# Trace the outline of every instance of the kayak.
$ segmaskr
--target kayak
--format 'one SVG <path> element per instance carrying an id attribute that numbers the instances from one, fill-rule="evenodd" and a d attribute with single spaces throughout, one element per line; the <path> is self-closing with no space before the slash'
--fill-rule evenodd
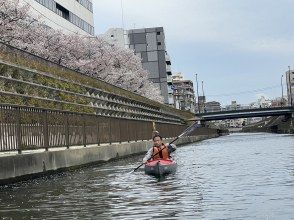
<path id="1" fill-rule="evenodd" d="M 154 160 L 148 161 L 145 165 L 145 173 L 149 175 L 158 176 L 163 176 L 168 174 L 175 173 L 177 167 L 177 163 L 173 160 L 170 159 L 166 160 L 160 159 L 156 159 L 158 160 Z"/>

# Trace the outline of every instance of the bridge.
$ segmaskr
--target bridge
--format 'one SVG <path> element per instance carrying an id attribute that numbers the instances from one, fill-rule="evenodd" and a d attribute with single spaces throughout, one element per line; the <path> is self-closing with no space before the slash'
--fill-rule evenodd
<path id="1" fill-rule="evenodd" d="M 282 116 L 291 117 L 294 113 L 294 106 L 288 106 L 284 107 L 266 108 L 251 109 L 247 109 L 228 111 L 213 112 L 205 113 L 200 113 L 196 114 L 196 117 L 200 118 L 200 121 L 204 122 L 205 121 L 209 121 L 224 120 L 229 119 L 246 118 L 259 117 L 278 116 Z"/>

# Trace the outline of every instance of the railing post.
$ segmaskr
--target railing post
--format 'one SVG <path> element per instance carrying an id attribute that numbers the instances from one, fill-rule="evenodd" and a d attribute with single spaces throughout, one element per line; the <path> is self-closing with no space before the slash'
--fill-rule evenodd
<path id="1" fill-rule="evenodd" d="M 111 146 L 112 142 L 111 134 L 112 130 L 111 123 L 111 118 L 109 118 L 109 143 Z"/>
<path id="2" fill-rule="evenodd" d="M 118 119 L 119 127 L 118 125 L 119 129 L 119 143 L 122 143 L 121 136 L 121 120 L 119 117 Z"/>
<path id="3" fill-rule="evenodd" d="M 130 141 L 130 121 L 132 120 L 127 120 L 127 128 L 128 140 L 128 144 Z"/>
<path id="4" fill-rule="evenodd" d="M 65 133 L 66 137 L 65 138 L 66 142 L 66 146 L 68 150 L 70 145 L 69 136 L 69 113 L 66 113 L 66 118 L 65 129 Z"/>
<path id="5" fill-rule="evenodd" d="M 140 122 L 141 126 L 140 125 L 141 133 L 140 131 L 141 134 L 141 140 L 144 141 L 144 123 L 145 125 L 144 121 L 142 121 Z"/>
<path id="6" fill-rule="evenodd" d="M 87 146 L 86 137 L 86 116 L 84 115 L 82 115 L 83 127 L 83 144 L 85 148 Z"/>
<path id="7" fill-rule="evenodd" d="M 145 124 L 144 129 L 144 139 L 147 140 L 148 140 L 148 123 L 146 122 L 144 122 L 144 126 Z"/>
<path id="8" fill-rule="evenodd" d="M 99 122 L 99 118 L 97 118 L 97 143 L 99 147 L 100 145 L 100 136 L 99 129 L 100 123 Z"/>
<path id="9" fill-rule="evenodd" d="M 49 140 L 48 125 L 47 110 L 43 110 L 42 114 L 43 113 L 44 122 L 43 127 L 44 125 L 44 131 L 43 129 L 44 135 L 43 133 L 44 137 L 44 146 L 46 151 L 48 151 L 49 145 Z"/>
<path id="10" fill-rule="evenodd" d="M 138 125 L 137 120 L 133 121 L 135 122 L 135 130 L 134 128 L 135 136 L 135 142 L 139 141 L 138 140 L 138 130 L 137 132 L 138 128 L 137 123 Z"/>
<path id="11" fill-rule="evenodd" d="M 21 154 L 22 152 L 21 146 L 22 142 L 21 137 L 22 139 L 21 134 L 21 116 L 20 107 L 17 107 L 17 112 L 16 110 L 17 118 L 17 126 L 16 130 L 17 134 L 16 133 L 17 137 L 16 139 L 17 141 L 17 148 L 18 154 Z"/>

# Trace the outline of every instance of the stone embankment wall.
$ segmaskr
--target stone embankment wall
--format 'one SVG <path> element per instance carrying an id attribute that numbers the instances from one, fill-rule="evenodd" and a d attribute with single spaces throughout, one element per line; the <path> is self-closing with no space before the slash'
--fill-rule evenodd
<path id="1" fill-rule="evenodd" d="M 257 123 L 243 127 L 242 131 L 245 132 L 266 132 L 286 134 L 294 134 L 294 119 L 293 117 L 291 118 L 283 116 L 278 116 L 280 117 L 271 117 L 263 120 Z"/>

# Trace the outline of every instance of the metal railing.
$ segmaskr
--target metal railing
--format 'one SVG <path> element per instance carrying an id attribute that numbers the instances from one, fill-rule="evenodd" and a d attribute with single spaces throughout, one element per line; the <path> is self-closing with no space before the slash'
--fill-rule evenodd
<path id="1" fill-rule="evenodd" d="M 150 140 L 152 135 L 153 125 L 151 121 L 144 121 L 100 116 L 92 114 L 82 114 L 70 112 L 45 109 L 21 106 L 0 104 L 0 152 L 7 151 L 18 151 L 20 154 L 22 150 L 41 149 L 47 149 L 53 147 L 85 146 L 95 144 L 107 144 L 135 141 Z M 186 128 L 186 124 L 156 123 L 156 128 L 163 137 L 176 137 Z"/>

